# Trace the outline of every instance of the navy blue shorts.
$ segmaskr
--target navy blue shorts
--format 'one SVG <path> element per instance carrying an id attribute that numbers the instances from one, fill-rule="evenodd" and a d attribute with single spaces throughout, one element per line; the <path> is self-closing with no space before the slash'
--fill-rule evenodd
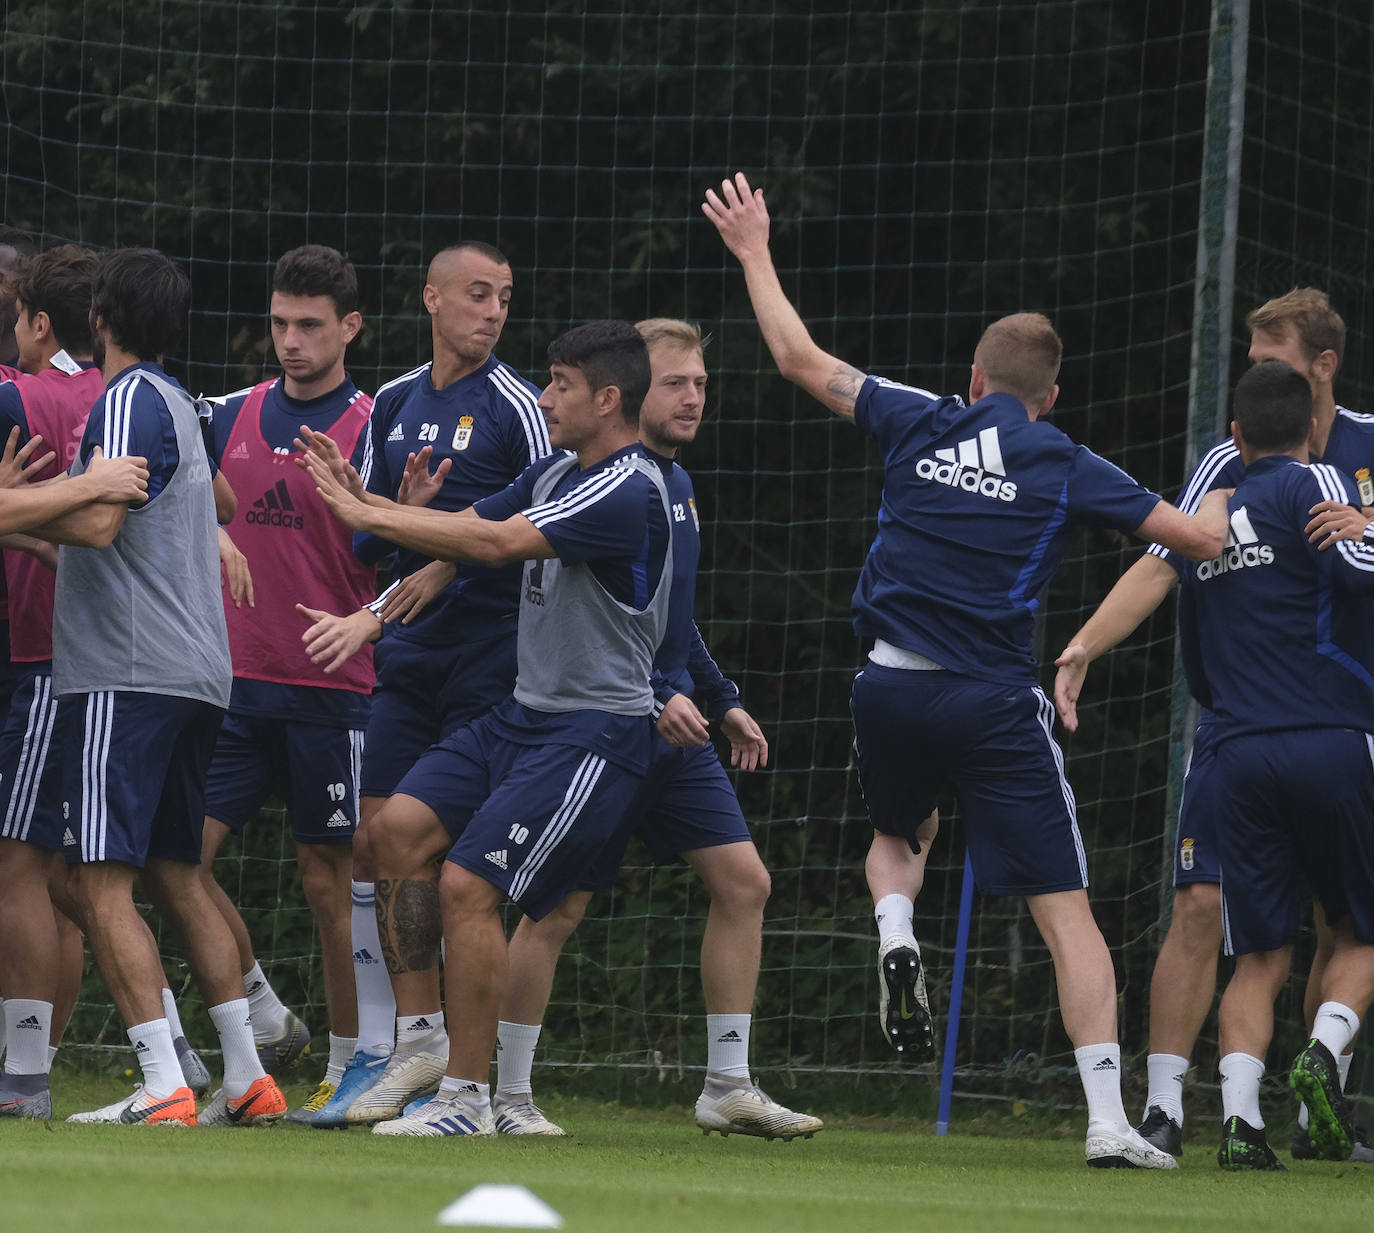
<path id="1" fill-rule="evenodd" d="M 221 727 L 206 782 L 205 813 L 238 834 L 255 815 L 263 802 L 275 789 L 286 800 L 292 836 L 298 843 L 321 844 L 350 843 L 358 822 L 358 784 L 363 743 L 363 731 L 228 712 Z"/>
<path id="2" fill-rule="evenodd" d="M 69 860 L 81 863 L 113 861 L 141 868 L 152 858 L 199 864 L 204 815 L 204 785 L 224 710 L 207 702 L 148 693 L 106 691 L 71 695 L 73 735 L 70 755 L 65 759 L 63 812 L 80 843 L 64 848 Z"/>
<path id="3" fill-rule="evenodd" d="M 0 734 L 0 836 L 32 843 L 56 852 L 62 850 L 65 827 L 62 811 L 62 785 L 63 763 L 70 738 L 72 708 L 68 699 L 58 699 L 52 692 L 52 675 L 46 667 L 41 671 L 31 670 L 20 674 Z"/>
<path id="4" fill-rule="evenodd" d="M 438 647 L 418 645 L 396 635 L 386 636 L 377 644 L 374 660 L 377 674 L 364 746 L 360 796 L 388 797 L 427 749 L 490 709 L 512 693 L 516 675 L 516 639 L 513 633 L 480 642 Z"/>
<path id="5" fill-rule="evenodd" d="M 977 886 L 986 895 L 1033 895 L 1081 889 L 1087 886 L 1086 858 L 1076 821 L 1075 799 L 1064 775 L 1062 754 L 1052 735 L 1054 708 L 1039 687 L 992 685 L 946 671 L 907 671 L 869 663 L 855 679 L 852 696 L 856 758 L 861 786 L 874 829 L 916 844 L 915 831 L 937 805 L 945 789 L 952 789 L 960 805 Z"/>
<path id="6" fill-rule="evenodd" d="M 523 745 L 499 733 L 497 718 L 489 714 L 472 722 L 425 753 L 396 788 L 396 793 L 414 796 L 434 811 L 454 842 L 447 858 L 500 888 L 530 917 L 538 921 L 577 888 L 606 844 L 614 839 L 644 777 L 586 749 L 565 744 Z"/>
<path id="7" fill-rule="evenodd" d="M 0 715 L 8 714 L 13 693 L 19 682 L 24 665 L 15 664 L 11 661 L 10 624 L 8 620 L 0 619 Z"/>
<path id="8" fill-rule="evenodd" d="M 604 892 L 614 885 L 629 841 L 637 835 L 645 844 L 655 865 L 670 863 L 685 853 L 700 849 L 753 841 L 733 786 L 713 745 L 678 749 L 654 734 L 652 763 L 619 835 L 609 843 L 580 889 Z"/>
<path id="9" fill-rule="evenodd" d="M 1222 881 L 1217 826 L 1224 804 L 1218 795 L 1218 778 L 1216 772 L 1216 723 L 1204 722 L 1197 726 L 1187 765 L 1180 804 L 1175 859 L 1174 886 L 1201 883 L 1218 884 Z"/>
<path id="10" fill-rule="evenodd" d="M 1295 941 L 1301 924 L 1303 903 L 1309 888 L 1321 903 L 1328 920 L 1335 923 L 1349 916 L 1356 939 L 1374 945 L 1374 736 L 1350 730 L 1329 728 L 1283 731 L 1228 738 L 1217 744 L 1216 766 L 1224 812 L 1218 830 L 1221 842 L 1223 916 L 1227 953 L 1238 955 L 1278 949 Z"/>

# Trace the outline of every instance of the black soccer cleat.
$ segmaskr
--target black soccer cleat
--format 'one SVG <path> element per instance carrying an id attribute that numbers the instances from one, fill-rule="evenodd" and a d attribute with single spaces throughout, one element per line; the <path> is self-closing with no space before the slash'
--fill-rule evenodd
<path id="1" fill-rule="evenodd" d="M 1287 1171 L 1268 1145 L 1264 1129 L 1254 1127 L 1237 1115 L 1224 1121 L 1222 1141 L 1217 1154 L 1218 1163 L 1221 1168 L 1232 1171 Z"/>
<path id="2" fill-rule="evenodd" d="M 908 946 L 898 945 L 881 954 L 879 961 L 879 1016 L 883 1034 L 895 1051 L 905 1060 L 922 1060 L 934 1051 L 933 1027 L 922 962 L 918 951 Z"/>
<path id="3" fill-rule="evenodd" d="M 1352 1105 L 1342 1091 L 1336 1062 L 1329 1050 L 1319 1041 L 1314 1039 L 1295 1057 L 1290 1074 L 1290 1087 L 1307 1107 L 1309 1118 L 1308 1134 L 1315 1158 L 1344 1161 L 1349 1159 L 1355 1142 Z"/>
<path id="4" fill-rule="evenodd" d="M 1140 1136 L 1157 1148 L 1177 1158 L 1183 1154 L 1183 1141 L 1181 1127 L 1161 1107 L 1152 1105 L 1147 1110 L 1145 1118 L 1136 1129 Z"/>

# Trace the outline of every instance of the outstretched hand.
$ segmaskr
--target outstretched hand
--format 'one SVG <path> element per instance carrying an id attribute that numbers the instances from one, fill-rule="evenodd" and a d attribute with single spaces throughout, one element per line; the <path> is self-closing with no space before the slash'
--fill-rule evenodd
<path id="1" fill-rule="evenodd" d="M 366 644 L 377 640 L 381 631 L 381 620 L 367 609 L 361 609 L 347 616 L 335 615 L 297 603 L 296 611 L 313 623 L 300 635 L 305 651 L 312 664 L 323 664 L 323 673 L 333 674 Z"/>
<path id="2" fill-rule="evenodd" d="M 338 476 L 324 452 L 317 452 L 312 445 L 300 458 L 300 463 L 310 475 L 322 500 L 334 515 L 345 525 L 355 530 L 361 528 L 368 512 L 368 506 L 362 496 L 360 483 L 355 491 L 354 486 Z M 356 471 L 345 462 L 345 467 L 356 478 Z"/>
<path id="3" fill-rule="evenodd" d="M 34 435 L 22 448 L 18 444 L 21 429 L 16 425 L 11 430 L 0 459 L 0 488 L 14 488 L 24 486 L 39 472 L 55 459 L 55 453 L 50 451 L 36 457 L 37 452 L 43 441 L 42 435 Z"/>
<path id="4" fill-rule="evenodd" d="M 452 466 L 452 458 L 442 459 L 432 474 L 429 470 L 429 464 L 433 451 L 431 445 L 424 445 L 418 454 L 409 453 L 397 495 L 397 503 L 402 505 L 427 506 L 441 490 L 445 478 Z"/>
<path id="5" fill-rule="evenodd" d="M 366 501 L 365 491 L 361 478 L 349 461 L 344 458 L 336 441 L 327 435 L 303 425 L 300 430 L 300 437 L 294 439 L 293 444 L 301 456 L 297 458 L 298 464 L 307 469 L 306 459 L 312 456 L 323 462 L 338 482 L 360 501 Z"/>
<path id="6" fill-rule="evenodd" d="M 743 173 L 738 171 L 733 178 L 722 181 L 720 193 L 708 188 L 701 208 L 706 217 L 713 223 L 730 252 L 742 261 L 750 254 L 768 250 L 770 220 L 761 189 L 752 189 Z"/>

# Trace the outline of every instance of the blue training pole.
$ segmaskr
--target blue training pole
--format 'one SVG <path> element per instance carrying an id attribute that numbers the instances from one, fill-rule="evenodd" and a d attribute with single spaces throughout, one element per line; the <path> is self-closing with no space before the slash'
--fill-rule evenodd
<path id="1" fill-rule="evenodd" d="M 948 1134 L 952 1098 L 952 1094 L 969 936 L 974 883 L 970 860 L 966 854 L 963 876 L 949 1007 L 948 1012 L 936 1133 L 941 1136 Z"/>

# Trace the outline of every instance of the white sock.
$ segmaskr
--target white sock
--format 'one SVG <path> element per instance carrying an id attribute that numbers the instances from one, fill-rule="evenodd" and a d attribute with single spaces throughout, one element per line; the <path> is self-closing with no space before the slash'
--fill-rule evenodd
<path id="1" fill-rule="evenodd" d="M 1350 1071 L 1353 1061 L 1353 1052 L 1338 1055 L 1337 1060 L 1337 1065 L 1340 1079 L 1341 1089 L 1345 1092 Z"/>
<path id="2" fill-rule="evenodd" d="M 432 1053 L 447 1052 L 447 1039 L 442 1011 L 437 1010 L 421 1015 L 396 1017 L 396 1050 L 405 1049 L 412 1052 L 420 1050 Z"/>
<path id="3" fill-rule="evenodd" d="M 1307 1130 L 1309 1126 L 1309 1114 L 1305 1103 L 1300 1102 L 1297 1118 L 1297 1124 L 1300 1130 Z"/>
<path id="4" fill-rule="evenodd" d="M 359 1028 L 358 1036 L 359 1048 L 375 1056 L 387 1056 L 393 1049 L 396 1012 L 394 996 L 382 953 L 376 917 L 374 883 L 352 881 L 351 930 Z"/>
<path id="5" fill-rule="evenodd" d="M 1223 1121 L 1238 1116 L 1256 1129 L 1264 1128 L 1264 1124 L 1259 1105 L 1260 1084 L 1264 1073 L 1264 1063 L 1254 1056 L 1234 1051 L 1221 1058 L 1219 1065 L 1223 1106 Z"/>
<path id="6" fill-rule="evenodd" d="M 161 992 L 164 1014 L 168 1022 L 174 1041 L 185 1036 L 177 1005 L 171 990 L 165 986 Z"/>
<path id="7" fill-rule="evenodd" d="M 150 1097 L 165 1098 L 171 1096 L 186 1084 L 175 1050 L 170 1026 L 164 1017 L 130 1027 L 127 1033 L 142 1071 L 145 1090 Z"/>
<path id="8" fill-rule="evenodd" d="M 4 1070 L 6 1074 L 41 1074 L 47 1072 L 47 1060 L 53 1010 L 52 1003 L 31 999 L 12 998 L 5 1001 L 3 1010 L 5 1035 L 8 1047 Z"/>
<path id="9" fill-rule="evenodd" d="M 47 1057 L 45 1070 L 50 1073 L 52 1064 L 58 1052 L 58 1046 L 50 1045 L 47 1050 Z"/>
<path id="10" fill-rule="evenodd" d="M 1114 1041 L 1077 1048 L 1074 1054 L 1087 1101 L 1089 1126 L 1108 1127 L 1117 1131 L 1129 1130 L 1121 1094 L 1120 1047 Z"/>
<path id="11" fill-rule="evenodd" d="M 531 1076 L 533 1059 L 542 1028 L 541 1024 L 526 1025 L 503 1021 L 498 1023 L 497 1048 L 497 1090 L 499 1094 L 528 1095 L 532 1093 Z"/>
<path id="12" fill-rule="evenodd" d="M 209 1014 L 220 1038 L 224 1064 L 224 1092 L 228 1098 L 236 1100 L 245 1095 L 254 1082 L 263 1077 L 265 1073 L 258 1058 L 254 1042 L 248 999 L 235 999 L 209 1008 Z"/>
<path id="13" fill-rule="evenodd" d="M 332 1031 L 329 1035 L 329 1058 L 324 1078 L 325 1082 L 337 1085 L 341 1078 L 347 1063 L 351 1058 L 357 1046 L 357 1038 L 345 1038 L 337 1036 Z"/>
<path id="14" fill-rule="evenodd" d="M 914 901 L 909 897 L 895 893 L 883 896 L 875 905 L 875 917 L 879 931 L 879 950 L 886 950 L 891 945 L 902 943 L 920 952 L 914 934 Z"/>
<path id="15" fill-rule="evenodd" d="M 255 1041 L 262 1042 L 273 1040 L 281 1036 L 285 1029 L 287 1009 L 279 999 L 262 971 L 259 963 L 255 962 L 252 968 L 242 976 Z"/>
<path id="16" fill-rule="evenodd" d="M 1181 1093 L 1189 1066 L 1189 1059 L 1175 1055 L 1150 1053 L 1147 1059 L 1148 1081 L 1148 1093 L 1146 1101 L 1146 1113 L 1153 1106 L 1159 1108 L 1181 1127 L 1184 1121 Z"/>
<path id="17" fill-rule="evenodd" d="M 1360 1019 L 1357 1013 L 1339 1002 L 1329 1001 L 1321 1005 L 1315 1015 L 1311 1033 L 1311 1038 L 1321 1042 L 1331 1053 L 1334 1058 L 1339 1058 L 1347 1049 L 1359 1030 Z"/>
<path id="18" fill-rule="evenodd" d="M 482 1083 L 460 1078 L 455 1078 L 445 1075 L 439 1086 L 438 1095 L 439 1099 L 450 1099 L 457 1096 L 463 1097 L 466 1102 L 473 1104 L 490 1105 L 490 1088 L 488 1083 Z"/>
<path id="19" fill-rule="evenodd" d="M 719 1074 L 745 1078 L 749 1077 L 749 1041 L 752 1015 L 746 1014 L 708 1014 L 706 1018 L 708 1049 L 707 1070 Z"/>

